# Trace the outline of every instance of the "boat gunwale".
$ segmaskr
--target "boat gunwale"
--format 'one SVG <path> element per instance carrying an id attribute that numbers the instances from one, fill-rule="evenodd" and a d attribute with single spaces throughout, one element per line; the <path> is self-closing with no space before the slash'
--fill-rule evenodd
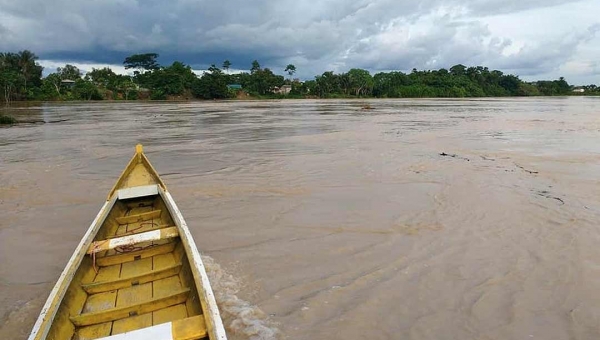
<path id="1" fill-rule="evenodd" d="M 86 255 L 86 250 L 88 249 L 99 230 L 112 210 L 117 200 L 117 195 L 113 195 L 113 197 L 106 201 L 98 213 L 75 250 L 50 293 L 38 317 L 27 340 L 37 340 L 46 338 L 67 291 L 72 282 L 73 278 L 80 267 Z"/>
<path id="2" fill-rule="evenodd" d="M 214 294 L 200 254 L 181 212 L 180 211 L 170 193 L 159 186 L 159 194 L 162 198 L 175 224 L 180 230 L 180 239 L 185 249 L 192 273 L 201 304 L 203 312 L 206 316 L 205 319 L 210 340 L 226 340 L 227 337 Z"/>
<path id="3" fill-rule="evenodd" d="M 148 171 L 156 182 L 158 190 L 158 194 L 162 199 L 175 225 L 179 231 L 179 236 L 189 262 L 195 286 L 205 318 L 208 336 L 212 340 L 226 340 L 227 337 L 212 288 L 200 254 L 181 212 L 170 194 L 167 190 L 166 186 L 143 152 L 142 147 L 139 143 L 136 147 L 136 152 L 124 170 L 111 190 L 107 199 L 87 230 L 50 293 L 27 340 L 41 340 L 46 338 L 52 326 L 57 313 L 61 306 L 65 295 L 71 284 L 86 255 L 88 249 L 114 207 L 119 198 L 119 189 L 126 177 L 130 174 L 134 167 L 141 163 Z"/>

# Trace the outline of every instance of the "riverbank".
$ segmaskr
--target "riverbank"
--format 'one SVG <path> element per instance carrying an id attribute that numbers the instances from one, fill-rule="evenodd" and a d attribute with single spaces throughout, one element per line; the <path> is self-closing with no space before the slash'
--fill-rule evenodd
<path id="1" fill-rule="evenodd" d="M 204 99 L 182 96 L 172 96 L 165 99 L 152 99 L 148 98 L 142 99 L 129 99 L 131 100 L 119 99 L 85 100 L 77 99 L 62 99 L 46 100 L 42 101 L 38 100 L 26 100 L 14 101 L 8 106 L 15 105 L 34 105 L 42 103 L 75 103 L 98 102 L 154 102 L 158 103 L 163 102 L 203 102 L 226 101 L 250 101 L 287 100 L 378 100 L 411 99 L 419 100 L 420 99 L 426 100 L 431 99 L 447 100 L 470 99 L 492 99 L 496 98 L 500 99 L 523 98 L 548 98 L 571 97 L 600 97 L 600 93 L 580 94 L 569 94 L 553 95 L 549 96 L 545 95 L 525 96 L 483 96 L 461 97 L 384 97 L 341 95 L 334 95 L 322 98 L 317 96 L 295 95 L 255 95 L 244 93 L 231 98 L 209 99 Z"/>

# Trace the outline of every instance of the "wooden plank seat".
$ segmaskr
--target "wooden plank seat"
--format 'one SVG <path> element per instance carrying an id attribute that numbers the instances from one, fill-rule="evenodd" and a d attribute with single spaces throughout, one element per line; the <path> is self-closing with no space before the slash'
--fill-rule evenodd
<path id="1" fill-rule="evenodd" d="M 106 310 L 93 312 L 70 317 L 71 322 L 77 327 L 80 327 L 99 324 L 126 318 L 132 316 L 153 312 L 158 310 L 185 302 L 190 292 L 190 288 L 186 288 L 166 296 L 157 298 L 153 298 L 146 301 L 140 302 L 132 305 L 112 308 Z"/>
<path id="2" fill-rule="evenodd" d="M 145 340 L 149 339 L 158 340 L 184 340 L 199 339 L 207 336 L 207 329 L 203 315 L 201 315 L 191 317 L 140 329 L 127 332 L 98 339 L 99 340 Z"/>
<path id="3" fill-rule="evenodd" d="M 158 270 L 153 270 L 136 275 L 123 278 L 119 278 L 114 280 L 100 282 L 96 282 L 82 285 L 82 288 L 89 294 L 94 294 L 138 285 L 173 276 L 179 273 L 182 263 L 177 263 L 177 264 Z"/>
<path id="4" fill-rule="evenodd" d="M 119 234 L 112 236 L 106 237 L 107 240 L 118 238 L 120 237 L 134 235 L 153 230 L 162 229 L 170 227 L 173 227 L 173 225 L 168 225 L 164 224 L 160 225 L 155 223 L 150 225 L 150 224 L 143 226 L 137 227 L 130 231 L 123 232 Z"/>
<path id="5" fill-rule="evenodd" d="M 136 234 L 98 241 L 93 242 L 88 249 L 87 254 L 92 254 L 125 246 L 130 246 L 138 243 L 156 241 L 178 237 L 179 235 L 177 227 L 167 227 L 169 228 L 157 229 Z"/>
<path id="6" fill-rule="evenodd" d="M 138 250 L 120 254 L 104 256 L 96 258 L 96 265 L 100 267 L 104 267 L 130 262 L 147 258 L 168 253 L 173 252 L 176 244 L 176 242 L 170 242 L 160 245 L 155 245 L 142 250 Z"/>
<path id="7" fill-rule="evenodd" d="M 159 218 L 161 214 L 161 210 L 155 210 L 143 213 L 126 216 L 117 217 L 116 219 L 117 223 L 122 224 L 120 225 L 125 224 L 145 221 L 147 220 Z"/>

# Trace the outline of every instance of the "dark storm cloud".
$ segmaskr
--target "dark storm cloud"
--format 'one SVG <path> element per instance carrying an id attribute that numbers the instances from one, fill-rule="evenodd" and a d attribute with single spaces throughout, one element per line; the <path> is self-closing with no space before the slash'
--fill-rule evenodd
<path id="1" fill-rule="evenodd" d="M 484 18 L 564 5 L 566 1 L 550 0 L 511 1 L 491 0 L 425 0 L 420 2 L 391 0 L 353 1 L 340 0 L 310 1 L 304 0 L 258 1 L 236 0 L 211 1 L 201 0 L 155 1 L 119 0 L 94 1 L 58 0 L 0 0 L 0 50 L 31 49 L 44 59 L 120 64 L 126 55 L 152 51 L 160 54 L 163 64 L 179 59 L 199 69 L 230 58 L 235 68 L 247 69 L 254 58 L 264 65 L 278 69 L 291 62 L 299 66 L 299 76 L 310 76 L 328 70 L 344 71 L 354 66 L 374 70 L 448 67 L 456 63 L 471 64 L 489 63 L 531 74 L 543 72 L 556 67 L 570 58 L 582 38 L 551 37 L 539 46 L 527 46 L 507 57 L 503 51 L 513 43 L 512 38 L 490 32 Z"/>

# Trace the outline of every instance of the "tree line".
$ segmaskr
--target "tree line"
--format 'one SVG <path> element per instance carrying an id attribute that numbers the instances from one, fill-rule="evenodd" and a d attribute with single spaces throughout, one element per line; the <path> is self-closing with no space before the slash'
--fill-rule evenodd
<path id="1" fill-rule="evenodd" d="M 229 73 L 233 63 L 226 59 L 220 68 L 213 64 L 200 76 L 196 75 L 190 66 L 177 60 L 170 65 L 159 65 L 157 53 L 135 54 L 125 58 L 123 64 L 126 69 L 134 71 L 132 75 L 117 74 L 110 68 L 93 69 L 84 75 L 77 67 L 68 64 L 42 78 L 43 68 L 37 63 L 38 57 L 33 53 L 26 50 L 15 53 L 0 53 L 0 78 L 1 98 L 7 103 L 14 100 L 124 100 L 147 99 L 155 100 L 174 99 L 221 99 L 232 98 L 242 93 L 261 98 L 291 97 L 296 98 L 369 98 L 486 97 L 495 96 L 546 96 L 574 94 L 573 88 L 564 78 L 548 81 L 525 82 L 517 76 L 480 66 L 468 67 L 459 64 L 447 69 L 421 71 L 414 69 L 409 74 L 398 71 L 380 72 L 373 75 L 367 70 L 354 68 L 345 73 L 336 73 L 329 71 L 303 82 L 293 78 L 297 68 L 291 63 L 283 70 L 287 77 L 276 74 L 269 68 L 263 68 L 257 60 L 253 61 L 248 72 Z M 600 88 L 595 85 L 582 86 L 586 94 L 600 94 Z M 279 90 L 286 84 L 289 90 L 282 94 Z"/>

